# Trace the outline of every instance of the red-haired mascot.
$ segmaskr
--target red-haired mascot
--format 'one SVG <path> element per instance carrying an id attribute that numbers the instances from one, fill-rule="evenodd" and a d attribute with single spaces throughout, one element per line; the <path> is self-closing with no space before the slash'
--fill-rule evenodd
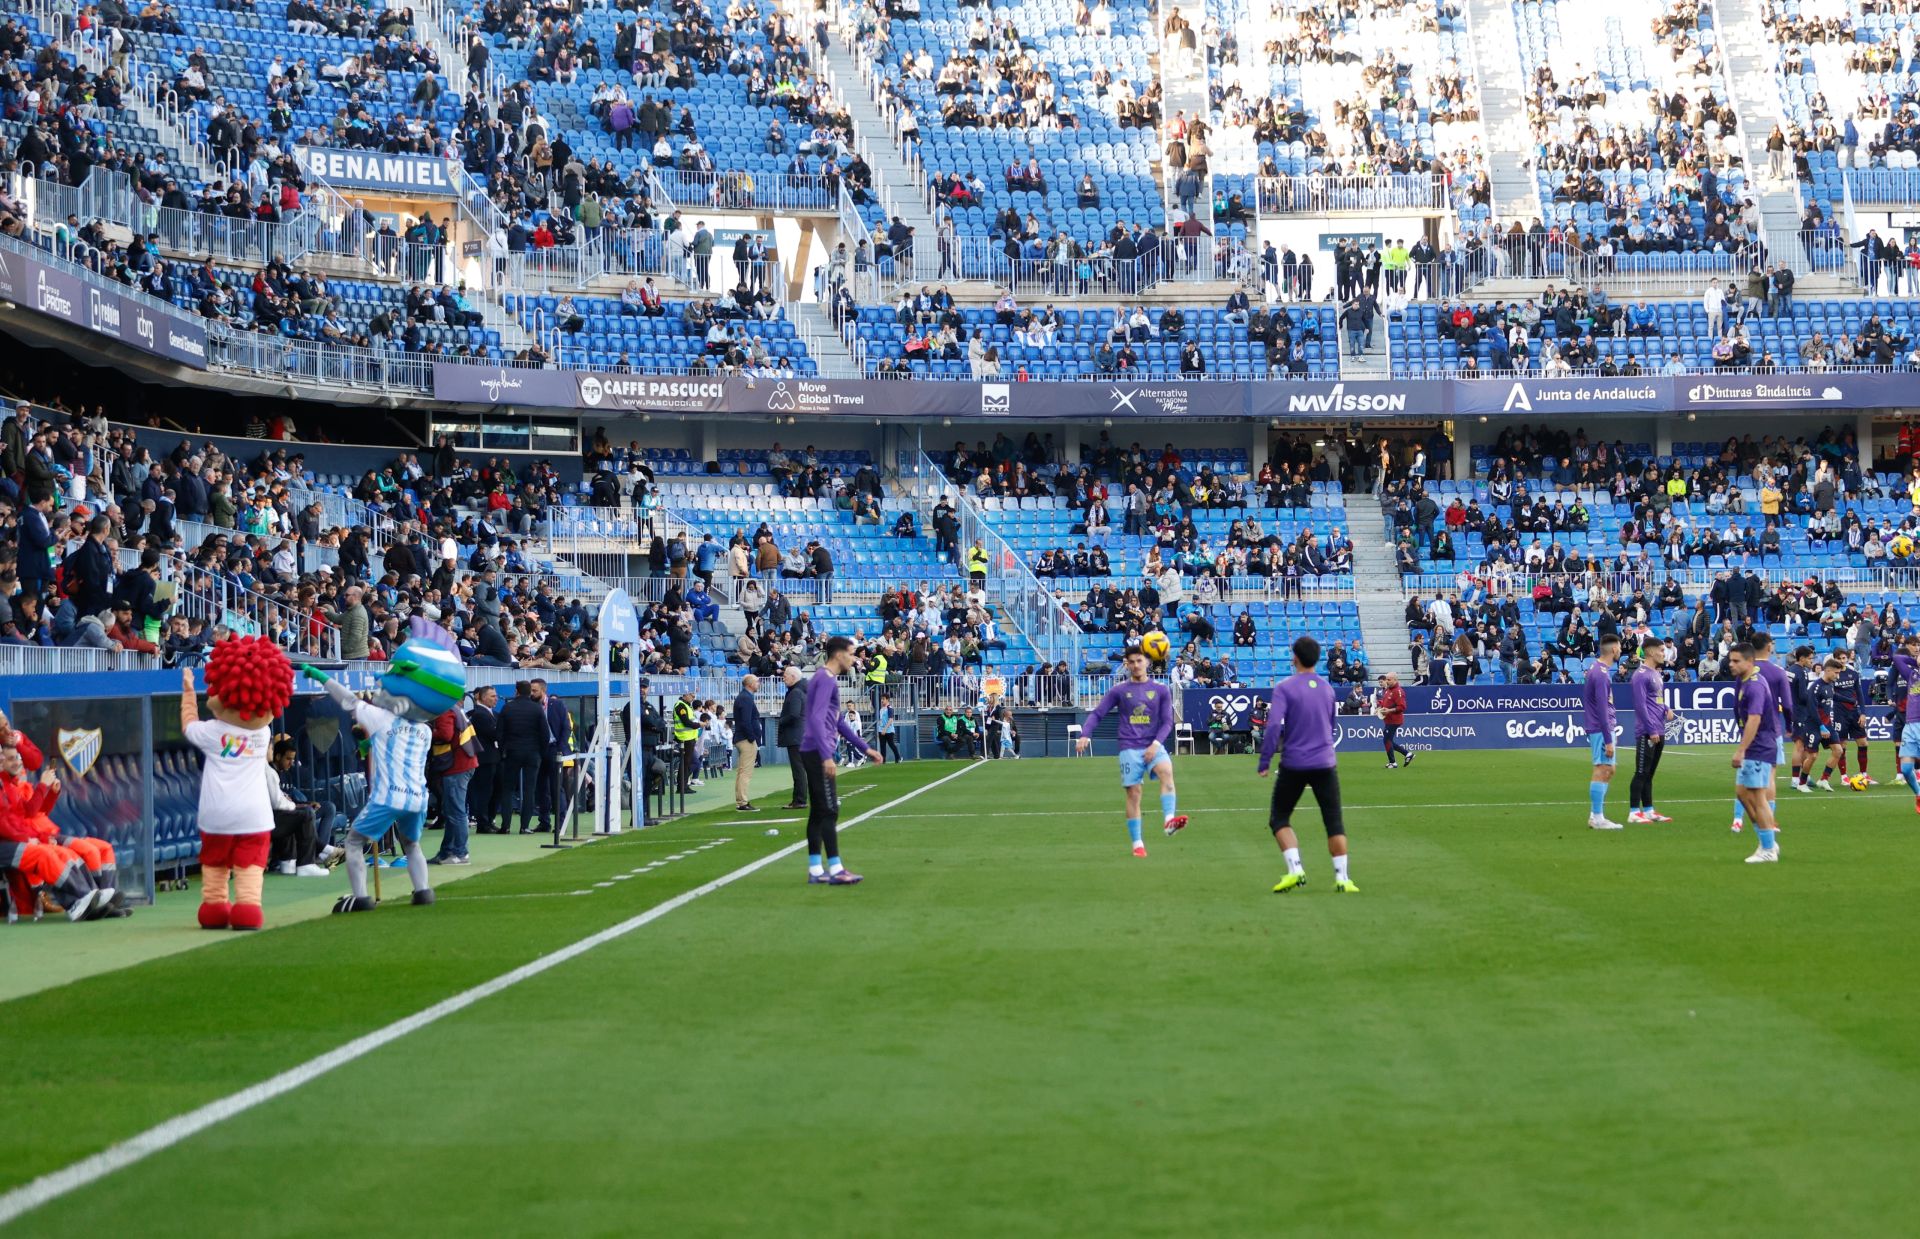
<path id="1" fill-rule="evenodd" d="M 269 859 L 274 815 L 268 786 L 272 719 L 285 709 L 292 696 L 292 667 L 282 651 L 270 641 L 255 636 L 225 639 L 214 647 L 205 669 L 211 720 L 199 720 L 192 671 L 184 669 L 180 718 L 183 734 L 204 756 L 199 806 L 202 882 L 199 924 L 208 929 L 257 930 L 263 926 L 262 893 L 265 867 Z M 229 875 L 232 880 L 232 900 L 228 895 Z"/>

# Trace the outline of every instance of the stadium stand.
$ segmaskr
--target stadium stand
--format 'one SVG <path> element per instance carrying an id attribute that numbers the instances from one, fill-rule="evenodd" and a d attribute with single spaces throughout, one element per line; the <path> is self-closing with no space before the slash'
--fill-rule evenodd
<path id="1" fill-rule="evenodd" d="M 1239 194 L 1267 214 L 1454 206 L 1463 222 L 1485 222 L 1490 196 L 1482 152 L 1480 107 L 1461 6 L 1396 3 L 1354 8 L 1348 6 L 1256 4 L 1228 25 L 1240 33 L 1220 53 L 1227 82 L 1220 106 L 1226 150 L 1249 138 L 1257 145 L 1255 179 L 1225 178 L 1224 195 Z"/>
<path id="2" fill-rule="evenodd" d="M 1060 378 L 1087 375 L 1159 377 L 1333 377 L 1339 374 L 1334 311 L 1328 307 L 1260 305 L 1256 311 L 1241 293 L 1230 308 L 1183 309 L 1176 306 L 1121 305 L 1110 309 L 1023 305 L 1009 292 L 991 308 L 959 307 L 936 291 L 921 295 L 903 295 L 887 318 L 879 311 L 863 312 L 852 330 L 875 375 Z"/>
<path id="3" fill-rule="evenodd" d="M 1646 444 L 1590 442 L 1584 436 L 1522 427 L 1476 453 L 1472 481 L 1397 479 L 1382 489 L 1383 526 L 1410 583 L 1407 611 L 1415 668 L 1439 682 L 1571 682 L 1586 668 L 1599 634 L 1667 631 L 1682 645 L 1678 672 L 1690 678 L 1717 678 L 1738 629 L 1755 618 L 1822 653 L 1844 645 L 1859 652 L 1863 667 L 1885 668 L 1913 597 L 1909 589 L 1847 588 L 1853 573 L 1869 580 L 1912 559 L 1919 521 L 1900 475 L 1863 469 L 1848 431 L 1792 442 L 1773 437 L 1675 443 L 1673 455 L 1655 458 Z"/>
<path id="4" fill-rule="evenodd" d="M 1607 377 L 1675 373 L 1877 370 L 1910 370 L 1920 367 L 1920 350 L 1916 350 L 1912 302 L 1902 300 L 1795 299 L 1792 278 L 1777 271 L 1718 286 L 1694 303 L 1664 300 L 1610 301 L 1604 294 L 1573 289 L 1491 303 L 1456 300 L 1412 305 L 1388 319 L 1394 374 L 1531 372 L 1548 376 L 1598 375 Z"/>
<path id="5" fill-rule="evenodd" d="M 1914 130 L 1920 110 L 1909 75 L 1914 55 L 1913 15 L 1902 7 L 1849 2 L 1822 6 L 1769 2 L 1761 10 L 1776 56 L 1776 82 L 1786 121 L 1769 135 L 1766 149 L 1776 175 L 1791 174 L 1806 185 L 1814 201 L 1836 204 L 1849 194 L 1859 202 L 1902 203 L 1920 200 L 1920 135 Z"/>
<path id="6" fill-rule="evenodd" d="M 962 270 L 989 272 L 999 252 L 984 239 L 1040 247 L 1063 241 L 1088 245 L 1121 223 L 1170 228 L 1154 175 L 1160 88 L 1148 61 L 1159 47 L 1148 6 L 1132 2 L 1071 5 L 1062 0 L 995 13 L 943 0 L 924 0 L 913 20 L 895 20 L 892 12 L 870 3 L 861 10 L 856 35 L 877 66 L 885 95 L 913 119 L 913 140 L 955 236 L 969 241 L 960 254 Z M 1081 192 L 1082 178 L 1091 178 L 1093 195 Z"/>

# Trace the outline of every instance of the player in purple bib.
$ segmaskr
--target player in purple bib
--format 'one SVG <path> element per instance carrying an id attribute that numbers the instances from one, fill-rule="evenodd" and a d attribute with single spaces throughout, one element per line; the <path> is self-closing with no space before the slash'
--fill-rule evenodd
<path id="1" fill-rule="evenodd" d="M 1336 893 L 1358 893 L 1350 878 L 1335 751 L 1336 707 L 1333 690 L 1326 677 L 1315 670 L 1321 652 L 1316 639 L 1305 636 L 1296 639 L 1292 647 L 1294 674 L 1273 687 L 1268 719 L 1262 740 L 1257 774 L 1265 778 L 1278 750 L 1281 767 L 1273 788 L 1269 825 L 1290 872 L 1272 890 L 1285 894 L 1307 883 L 1290 817 L 1305 790 L 1312 789 L 1327 834 Z"/>

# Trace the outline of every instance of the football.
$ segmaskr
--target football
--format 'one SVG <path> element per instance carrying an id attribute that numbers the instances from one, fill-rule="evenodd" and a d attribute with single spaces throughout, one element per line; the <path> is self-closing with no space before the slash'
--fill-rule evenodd
<path id="1" fill-rule="evenodd" d="M 1854 791 L 1867 791 L 1870 785 L 1865 774 L 1855 773 L 1844 777 L 1843 783 Z"/>
<path id="2" fill-rule="evenodd" d="M 1170 649 L 1169 639 L 1163 631 L 1155 630 L 1144 634 L 1140 642 L 1140 649 L 1154 662 L 1165 662 Z"/>

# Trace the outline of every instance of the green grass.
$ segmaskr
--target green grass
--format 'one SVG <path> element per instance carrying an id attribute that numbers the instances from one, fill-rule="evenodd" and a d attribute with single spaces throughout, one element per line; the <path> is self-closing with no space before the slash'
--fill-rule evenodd
<path id="1" fill-rule="evenodd" d="M 850 831 L 845 851 L 869 881 L 855 890 L 807 888 L 789 859 L 21 1220 L 9 1234 L 70 1234 L 74 1218 L 115 1218 L 139 1235 L 1269 1235 L 1913 1235 L 1920 1227 L 1911 1169 L 1920 1141 L 1920 968 L 1909 948 L 1920 847 L 1911 802 L 1901 788 L 1787 798 L 1780 866 L 1741 865 L 1753 839 L 1727 832 L 1731 773 L 1724 750 L 1674 752 L 1660 779 L 1669 826 L 1586 831 L 1583 753 L 1433 754 L 1396 773 L 1354 754 L 1342 769 L 1359 897 L 1335 897 L 1314 812 L 1299 815 L 1312 885 L 1293 897 L 1266 893 L 1283 869 L 1263 824 L 1266 787 L 1245 759 L 1180 759 L 1187 834 L 1127 856 L 1112 760 L 1023 762 L 978 768 Z M 727 813 L 471 878 L 429 911 L 396 906 L 230 940 L 0 1006 L 10 1123 L 0 1134 L 0 1189 L 14 1186 L 612 924 L 787 843 Z M 957 767 L 928 763 L 847 775 L 853 817 Z M 733 840 L 604 889 L 592 884 L 716 836 Z"/>

